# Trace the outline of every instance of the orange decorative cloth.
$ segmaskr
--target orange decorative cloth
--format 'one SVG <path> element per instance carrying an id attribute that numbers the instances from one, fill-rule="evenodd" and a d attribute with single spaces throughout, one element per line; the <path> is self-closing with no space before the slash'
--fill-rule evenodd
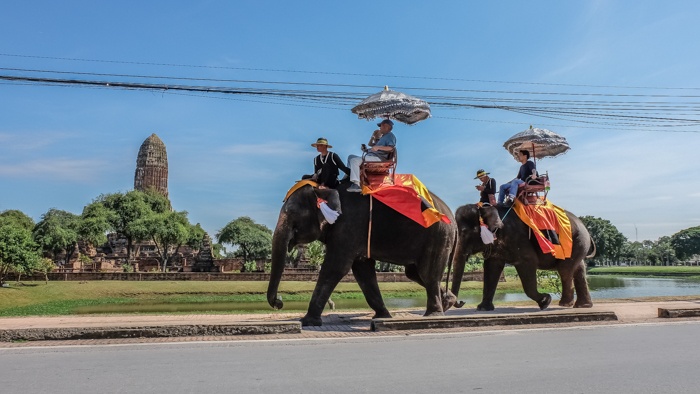
<path id="1" fill-rule="evenodd" d="M 513 209 L 521 220 L 530 227 L 537 240 L 541 250 L 545 253 L 551 253 L 556 259 L 565 259 L 571 257 L 573 243 L 571 225 L 569 220 L 564 210 L 545 199 L 541 204 L 524 205 L 521 201 L 516 200 L 513 206 Z M 544 232 L 553 232 L 556 234 L 559 242 L 553 242 L 545 236 Z"/>
<path id="2" fill-rule="evenodd" d="M 314 187 L 318 187 L 318 183 L 310 180 L 300 180 L 288 190 L 283 201 L 283 202 L 287 200 L 295 191 L 306 185 L 310 185 Z"/>
<path id="3" fill-rule="evenodd" d="M 362 192 L 366 194 L 370 195 L 396 211 L 420 224 L 426 228 L 439 221 L 450 223 L 450 219 L 435 208 L 432 198 L 427 188 L 413 174 L 395 174 L 394 179 L 394 184 L 382 183 L 378 185 L 372 185 L 372 187 L 364 186 Z"/>

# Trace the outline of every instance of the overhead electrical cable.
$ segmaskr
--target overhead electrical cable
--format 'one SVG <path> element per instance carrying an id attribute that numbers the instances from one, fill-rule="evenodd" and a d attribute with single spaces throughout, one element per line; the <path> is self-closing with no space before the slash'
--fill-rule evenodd
<path id="1" fill-rule="evenodd" d="M 440 95 L 420 95 L 435 108 L 491 109 L 585 124 L 613 125 L 618 127 L 659 128 L 665 129 L 700 126 L 700 102 L 691 101 L 700 96 L 686 95 L 665 95 L 541 92 L 416 88 L 425 91 L 441 91 Z M 337 89 L 367 89 L 366 85 L 330 84 L 272 81 L 228 80 L 217 79 L 105 73 L 41 70 L 21 68 L 0 68 L 1 70 L 35 74 L 49 74 L 48 76 L 0 75 L 0 82 L 6 84 L 32 84 L 56 86 L 158 91 L 163 92 L 198 93 L 197 97 L 216 95 L 263 97 L 268 101 L 246 99 L 250 101 L 323 108 L 330 106 L 351 106 L 367 96 L 367 91 L 342 91 Z M 173 81 L 197 81 L 234 83 L 239 86 L 213 86 L 164 83 L 135 82 L 122 79 Z M 572 98 L 566 99 L 532 98 L 533 95 L 564 96 L 578 97 L 586 96 L 597 99 L 576 100 Z M 95 80 L 72 78 L 55 78 L 50 74 L 86 76 L 98 76 L 107 79 Z M 446 95 L 447 91 L 452 93 L 469 92 L 472 96 Z M 630 101 L 629 98 L 651 98 L 655 101 Z M 473 94 L 487 93 L 495 97 L 480 97 Z M 295 86 L 290 89 L 275 85 Z M 627 100 L 612 101 L 617 98 L 624 98 Z M 315 89 L 302 89 L 308 86 Z"/>
<path id="2" fill-rule="evenodd" d="M 660 90 L 700 90 L 700 88 L 694 87 L 664 87 L 642 86 L 602 85 L 535 82 L 487 80 L 458 78 L 436 77 L 358 73 L 337 72 L 279 69 L 246 67 L 193 65 L 170 63 L 148 62 L 127 61 L 61 57 L 0 53 L 1 57 L 30 58 L 37 59 L 82 62 L 117 64 L 124 64 L 169 67 L 209 69 L 215 69 L 288 73 L 353 76 L 368 77 L 391 78 L 432 80 L 486 83 L 531 85 L 596 88 L 635 89 Z"/>

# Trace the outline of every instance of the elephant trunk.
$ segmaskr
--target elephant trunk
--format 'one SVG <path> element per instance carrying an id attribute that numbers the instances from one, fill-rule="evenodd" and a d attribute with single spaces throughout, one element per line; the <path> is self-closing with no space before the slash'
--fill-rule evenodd
<path id="1" fill-rule="evenodd" d="M 271 271 L 267 293 L 267 299 L 270 306 L 275 309 L 283 309 L 283 303 L 277 294 L 279 285 L 285 265 L 287 249 L 292 236 L 292 231 L 286 223 L 285 217 L 281 214 L 273 235 L 272 248 L 272 254 Z"/>

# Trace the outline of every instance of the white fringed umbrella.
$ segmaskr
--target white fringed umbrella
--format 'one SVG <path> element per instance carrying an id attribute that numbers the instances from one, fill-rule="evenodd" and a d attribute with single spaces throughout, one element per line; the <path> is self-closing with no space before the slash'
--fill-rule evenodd
<path id="1" fill-rule="evenodd" d="M 377 118 L 389 118 L 410 125 L 426 119 L 431 116 L 430 107 L 426 101 L 417 98 L 400 92 L 390 90 L 386 85 L 384 90 L 368 97 L 350 110 L 361 119 L 371 120 Z"/>
<path id="2" fill-rule="evenodd" d="M 534 159 L 540 159 L 546 157 L 555 157 L 564 153 L 570 149 L 569 144 L 563 136 L 549 130 L 531 127 L 527 130 L 516 134 L 507 140 L 502 146 L 513 155 L 517 161 L 517 152 L 521 150 L 528 150 Z"/>

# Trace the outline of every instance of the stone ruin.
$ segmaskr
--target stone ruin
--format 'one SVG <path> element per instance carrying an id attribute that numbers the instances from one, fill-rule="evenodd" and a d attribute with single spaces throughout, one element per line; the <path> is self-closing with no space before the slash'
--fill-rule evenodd
<path id="1" fill-rule="evenodd" d="M 131 265 L 135 271 L 146 272 L 159 270 L 159 262 L 156 244 L 152 241 L 134 242 L 131 261 L 127 261 L 127 239 L 117 234 L 108 234 L 106 244 L 95 247 L 83 244 L 79 244 L 74 251 L 70 260 L 63 265 L 59 267 L 59 272 L 79 272 L 83 271 L 102 272 L 123 272 L 127 264 Z M 142 143 L 137 156 L 134 180 L 134 189 L 139 191 L 154 190 L 168 198 L 168 164 L 166 147 L 161 139 L 154 133 Z M 233 270 L 243 265 L 231 260 L 213 260 L 211 245 L 211 238 L 205 233 L 202 249 L 196 250 L 184 245 L 179 248 L 178 253 L 171 261 L 170 270 L 189 272 L 219 272 L 225 269 Z M 80 255 L 89 257 L 91 262 L 87 262 L 84 257 L 81 261 Z"/>
<path id="2" fill-rule="evenodd" d="M 135 272 L 145 272 L 160 271 L 161 267 L 156 245 L 152 241 L 140 242 L 134 242 L 131 260 L 127 260 L 127 239 L 116 234 L 107 234 L 107 243 L 95 247 L 81 242 L 76 247 L 71 257 L 70 261 L 59 267 L 59 272 L 124 272 L 128 264 Z M 171 260 L 167 269 L 172 272 L 220 272 L 226 268 L 234 268 L 228 260 L 220 261 L 213 259 L 211 248 L 211 238 L 205 233 L 202 247 L 197 250 L 185 245 L 180 247 L 177 254 Z M 87 256 L 90 261 L 86 261 L 79 256 Z"/>
<path id="3" fill-rule="evenodd" d="M 138 153 L 134 181 L 134 189 L 141 191 L 154 190 L 168 198 L 168 164 L 166 147 L 162 140 L 154 133 L 142 143 Z"/>

